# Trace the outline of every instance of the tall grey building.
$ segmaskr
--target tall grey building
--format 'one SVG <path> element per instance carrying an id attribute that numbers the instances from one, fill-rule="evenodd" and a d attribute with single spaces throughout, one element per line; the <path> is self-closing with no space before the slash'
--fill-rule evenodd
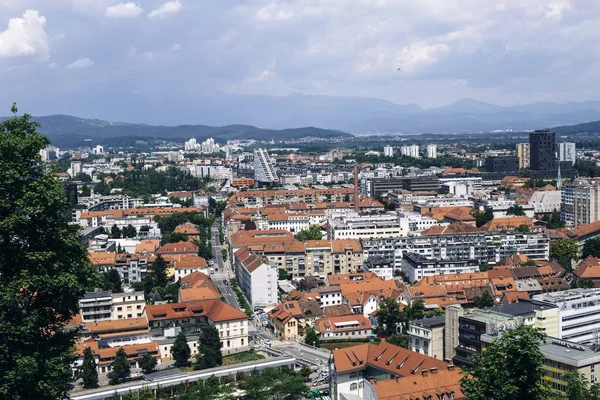
<path id="1" fill-rule="evenodd" d="M 268 153 L 265 149 L 257 149 L 254 153 L 254 164 L 255 180 L 259 186 L 262 185 L 270 185 L 274 183 L 278 183 L 279 179 L 275 169 L 274 164 L 271 159 Z"/>
<path id="2" fill-rule="evenodd" d="M 558 144 L 557 149 L 558 147 L 558 155 L 559 161 L 569 161 L 573 166 L 576 161 L 576 144 L 571 142 L 564 142 Z"/>
<path id="3" fill-rule="evenodd" d="M 530 133 L 530 169 L 537 171 L 546 171 L 555 170 L 557 166 L 556 163 L 556 154 L 555 133 L 547 130 L 538 130 Z"/>

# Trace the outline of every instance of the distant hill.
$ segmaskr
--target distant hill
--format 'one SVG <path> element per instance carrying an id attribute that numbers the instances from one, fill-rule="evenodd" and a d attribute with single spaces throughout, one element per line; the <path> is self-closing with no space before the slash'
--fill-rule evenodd
<path id="1" fill-rule="evenodd" d="M 211 137 L 220 142 L 224 142 L 230 139 L 279 140 L 289 140 L 307 137 L 332 138 L 341 137 L 351 137 L 352 135 L 340 131 L 308 127 L 278 130 L 257 128 L 249 125 L 231 125 L 219 127 L 201 125 L 155 126 L 143 124 L 117 123 L 94 119 L 86 119 L 65 115 L 52 115 L 32 118 L 41 124 L 40 132 L 49 137 L 54 145 L 62 147 L 76 147 L 91 143 L 85 140 L 90 138 L 92 143 L 115 147 L 138 146 L 146 147 L 151 141 L 160 140 L 183 141 L 192 138 L 202 141 Z"/>
<path id="2" fill-rule="evenodd" d="M 560 126 L 551 129 L 558 134 L 566 135 L 589 134 L 600 134 L 600 121 L 591 122 L 573 125 L 567 126 Z"/>

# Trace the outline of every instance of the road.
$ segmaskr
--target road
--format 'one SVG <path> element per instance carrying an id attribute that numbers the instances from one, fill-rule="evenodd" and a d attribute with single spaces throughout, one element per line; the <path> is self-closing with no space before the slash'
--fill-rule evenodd
<path id="1" fill-rule="evenodd" d="M 211 235 L 212 233 L 211 244 L 215 271 L 210 274 L 211 279 L 225 299 L 226 302 L 240 310 L 243 311 L 238 302 L 235 293 L 229 285 L 224 282 L 228 283 L 230 278 L 234 277 L 230 262 L 224 262 L 221 252 L 222 249 L 219 236 L 219 220 L 215 220 L 211 228 Z"/>

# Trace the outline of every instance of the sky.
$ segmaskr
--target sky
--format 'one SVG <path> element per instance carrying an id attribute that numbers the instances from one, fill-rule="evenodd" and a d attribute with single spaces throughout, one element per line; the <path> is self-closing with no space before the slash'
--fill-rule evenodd
<path id="1" fill-rule="evenodd" d="M 540 101 L 561 102 L 600 99 L 600 2 L 596 0 L 236 0 L 140 0 L 132 2 L 115 0 L 0 0 L 0 105 L 8 111 L 13 101 L 35 115 L 73 111 L 87 117 L 123 116 L 128 110 L 161 103 L 147 112 L 159 112 L 166 103 L 193 102 L 200 96 L 284 96 L 292 94 L 372 97 L 403 104 L 415 103 L 425 107 L 437 107 L 466 97 L 507 106 Z"/>

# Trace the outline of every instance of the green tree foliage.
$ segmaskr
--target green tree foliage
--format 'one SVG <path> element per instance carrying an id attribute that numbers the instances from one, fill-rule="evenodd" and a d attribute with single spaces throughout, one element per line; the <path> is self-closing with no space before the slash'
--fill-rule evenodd
<path id="1" fill-rule="evenodd" d="M 196 387 L 191 388 L 186 391 L 180 396 L 179 395 L 178 400 L 197 400 L 201 399 L 206 400 L 210 400 L 221 399 L 232 391 L 230 387 L 221 384 L 220 379 L 214 376 L 214 375 L 203 381 L 199 381 Z"/>
<path id="2" fill-rule="evenodd" d="M 146 354 L 137 359 L 138 364 L 144 374 L 148 374 L 154 372 L 156 368 L 158 362 L 157 359 L 147 352 Z"/>
<path id="3" fill-rule="evenodd" d="M 398 325 L 402 322 L 402 314 L 399 307 L 400 307 L 399 303 L 394 299 L 390 298 L 384 298 L 379 305 L 379 309 L 377 313 L 377 329 L 379 333 L 388 337 L 396 334 Z"/>
<path id="4" fill-rule="evenodd" d="M 246 378 L 240 386 L 245 390 L 250 397 L 255 400 L 288 399 L 296 400 L 304 398 L 304 393 L 308 392 L 308 387 L 304 382 L 304 378 L 300 375 L 293 373 L 287 373 L 283 371 L 279 371 L 272 369 L 266 369 L 259 373 L 256 371 Z"/>
<path id="5" fill-rule="evenodd" d="M 571 269 L 571 260 L 579 261 L 579 252 L 577 243 L 569 239 L 559 239 L 551 242 L 550 249 L 550 255 L 551 259 L 555 259 L 565 268 L 570 271 Z"/>
<path id="6" fill-rule="evenodd" d="M 479 227 L 483 226 L 485 224 L 490 221 L 494 218 L 493 210 L 492 208 L 488 208 L 483 212 L 474 210 L 473 209 L 472 214 L 476 219 L 476 226 Z"/>
<path id="7" fill-rule="evenodd" d="M 90 197 L 91 195 L 91 190 L 87 184 L 84 184 L 81 189 L 81 196 L 84 197 Z"/>
<path id="8" fill-rule="evenodd" d="M 507 210 L 507 215 L 521 216 L 525 216 L 525 213 L 523 207 L 517 204 L 510 206 Z"/>
<path id="9" fill-rule="evenodd" d="M 164 245 L 170 243 L 177 243 L 181 241 L 187 241 L 187 237 L 185 234 L 178 232 L 169 232 L 162 235 L 161 240 L 161 245 Z"/>
<path id="10" fill-rule="evenodd" d="M 73 177 L 72 180 L 74 181 L 88 183 L 92 181 L 91 177 L 87 174 L 83 173 L 79 173 Z"/>
<path id="11" fill-rule="evenodd" d="M 600 385 L 594 383 L 590 385 L 587 379 L 582 374 L 576 373 L 567 373 L 563 375 L 563 379 L 566 383 L 566 395 L 565 400 L 600 400 Z"/>
<path id="12" fill-rule="evenodd" d="M 222 365 L 222 358 L 221 345 L 218 329 L 213 325 L 205 324 L 201 326 L 201 331 L 199 341 L 199 347 L 195 362 L 194 369 L 199 370 L 213 368 Z"/>
<path id="13" fill-rule="evenodd" d="M 0 398 L 21 400 L 30 399 L 40 400 L 65 398 L 72 376 L 70 365 L 73 360 L 74 333 L 63 330 L 66 324 L 78 310 L 78 300 L 88 288 L 99 284 L 99 276 L 89 261 L 86 250 L 77 240 L 77 227 L 71 225 L 63 217 L 70 212 L 63 187 L 41 162 L 39 152 L 50 144 L 47 138 L 36 132 L 39 125 L 30 121 L 30 116 L 26 114 L 0 123 Z M 14 105 L 13 114 L 18 112 Z"/>
<path id="14" fill-rule="evenodd" d="M 278 270 L 278 279 L 281 280 L 286 280 L 288 279 L 288 275 L 286 270 L 281 268 L 279 269 Z"/>
<path id="15" fill-rule="evenodd" d="M 600 237 L 597 238 L 589 239 L 585 241 L 583 248 L 583 258 L 586 258 L 590 256 L 600 258 Z"/>
<path id="16" fill-rule="evenodd" d="M 547 222 L 547 228 L 550 229 L 557 229 L 564 228 L 566 224 L 562 221 L 560 212 L 556 210 L 552 212 L 550 216 L 546 214 L 546 215 L 543 216 L 541 220 Z"/>
<path id="17" fill-rule="evenodd" d="M 130 364 L 127 358 L 127 355 L 124 349 L 121 347 L 117 352 L 115 358 L 111 364 L 111 371 L 107 375 L 110 384 L 115 385 L 120 383 L 130 375 Z"/>
<path id="18" fill-rule="evenodd" d="M 494 305 L 494 300 L 487 290 L 483 292 L 478 296 L 474 297 L 473 302 L 474 300 L 474 306 L 481 309 L 483 308 L 490 307 Z"/>
<path id="19" fill-rule="evenodd" d="M 521 233 L 525 233 L 530 232 L 530 227 L 528 225 L 522 224 L 523 225 L 519 225 L 516 229 L 515 227 L 515 231 Z"/>
<path id="20" fill-rule="evenodd" d="M 137 235 L 137 231 L 135 227 L 132 225 L 130 224 L 128 225 L 122 229 L 122 234 L 124 238 L 135 238 Z"/>
<path id="21" fill-rule="evenodd" d="M 580 279 L 573 279 L 571 282 L 571 288 L 594 288 L 595 286 L 594 282 L 589 278 L 584 278 Z"/>
<path id="22" fill-rule="evenodd" d="M 311 346 L 320 347 L 320 341 L 319 337 L 317 333 L 313 327 L 309 326 L 306 330 L 305 337 L 305 342 L 306 344 Z"/>
<path id="23" fill-rule="evenodd" d="M 410 322 L 414 320 L 421 319 L 425 317 L 425 304 L 423 300 L 419 299 L 412 302 L 412 304 L 405 307 L 404 308 L 401 313 L 401 319 L 403 323 L 405 333 L 408 332 Z"/>
<path id="24" fill-rule="evenodd" d="M 159 287 L 163 288 L 167 286 L 168 282 L 167 275 L 168 268 L 168 264 L 166 260 L 159 254 L 151 264 L 149 274 L 152 280 L 152 284 L 153 288 Z"/>
<path id="25" fill-rule="evenodd" d="M 171 349 L 172 356 L 175 361 L 174 365 L 177 367 L 182 367 L 190 365 L 190 361 L 191 351 L 189 346 L 185 335 L 183 332 L 179 332 L 173 345 Z"/>
<path id="26" fill-rule="evenodd" d="M 116 224 L 112 226 L 111 229 L 110 237 L 114 239 L 118 239 L 122 237 L 122 231 Z"/>
<path id="27" fill-rule="evenodd" d="M 80 375 L 82 379 L 83 383 L 83 387 L 87 389 L 94 388 L 98 387 L 98 376 L 97 367 L 93 355 L 92 351 L 90 347 L 86 347 L 84 351 L 83 363 L 80 371 Z"/>
<path id="28" fill-rule="evenodd" d="M 295 236 L 296 239 L 300 241 L 315 240 L 321 240 L 323 236 L 321 228 L 317 225 L 311 225 L 308 229 L 298 232 Z"/>
<path id="29" fill-rule="evenodd" d="M 220 218 L 226 206 L 226 202 L 224 201 L 216 201 L 211 197 L 209 200 L 209 213 L 214 215 L 218 218 Z"/>
<path id="30" fill-rule="evenodd" d="M 122 282 L 119 274 L 116 269 L 111 269 L 103 274 L 103 290 L 109 290 L 115 293 L 123 293 Z"/>
<path id="31" fill-rule="evenodd" d="M 393 335 L 386 338 L 385 341 L 389 343 L 400 347 L 407 348 L 408 348 L 408 336 L 404 335 Z"/>
<path id="32" fill-rule="evenodd" d="M 461 381 L 463 391 L 469 400 L 539 400 L 546 399 L 547 391 L 542 385 L 542 379 L 545 375 L 542 363 L 544 357 L 539 348 L 546 336 L 536 328 L 526 325 L 519 325 L 515 329 L 508 331 L 487 347 L 481 356 L 475 356 L 473 360 L 474 364 L 472 368 L 464 371 L 465 375 Z"/>
<path id="33" fill-rule="evenodd" d="M 226 262 L 227 261 L 228 253 L 226 249 L 221 249 L 221 255 L 224 262 Z"/>

